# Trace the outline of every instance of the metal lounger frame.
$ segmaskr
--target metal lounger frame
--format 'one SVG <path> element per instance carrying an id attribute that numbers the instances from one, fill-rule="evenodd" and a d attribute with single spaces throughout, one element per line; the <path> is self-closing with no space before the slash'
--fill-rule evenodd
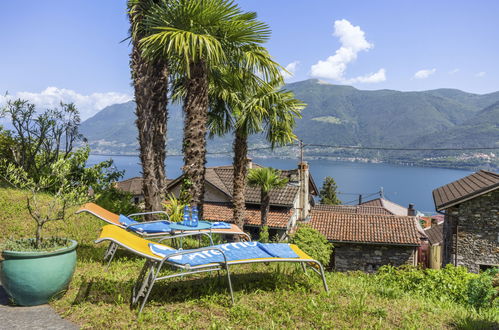
<path id="1" fill-rule="evenodd" d="M 273 258 L 250 260 L 228 261 L 226 255 L 222 249 L 214 247 L 207 247 L 196 249 L 181 251 L 169 255 L 163 258 L 155 258 L 125 246 L 118 241 L 108 238 L 95 240 L 95 244 L 107 240 L 117 245 L 120 245 L 147 259 L 138 277 L 133 289 L 132 296 L 131 307 L 137 306 L 142 298 L 138 314 L 141 313 L 148 299 L 155 282 L 171 278 L 207 272 L 218 271 L 225 269 L 232 303 L 234 305 L 234 297 L 230 274 L 229 266 L 235 265 L 255 263 L 287 262 L 300 263 L 304 272 L 307 271 L 306 265 L 315 264 L 319 270 L 313 267 L 309 266 L 311 269 L 322 277 L 323 285 L 326 292 L 330 292 L 326 281 L 322 264 L 316 260 L 312 259 L 280 258 Z M 173 257 L 204 251 L 218 250 L 224 258 L 224 262 L 196 266 L 182 265 L 168 260 Z M 173 268 L 184 270 L 184 272 L 163 276 L 159 276 L 162 268 L 165 264 Z"/>

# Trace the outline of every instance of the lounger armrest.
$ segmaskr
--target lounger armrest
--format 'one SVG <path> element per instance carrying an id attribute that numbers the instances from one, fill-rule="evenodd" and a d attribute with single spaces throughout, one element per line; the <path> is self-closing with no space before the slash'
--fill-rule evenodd
<path id="1" fill-rule="evenodd" d="M 183 237 L 193 236 L 202 235 L 207 236 L 210 241 L 210 245 L 214 245 L 212 238 L 209 233 L 205 232 L 195 231 L 197 232 L 187 232 L 180 234 L 176 234 L 169 236 L 165 236 L 158 241 L 158 243 L 160 243 L 165 240 Z"/>
<path id="2" fill-rule="evenodd" d="M 172 257 L 195 253 L 199 252 L 216 250 L 220 252 L 224 259 L 224 262 L 222 262 L 227 268 L 228 262 L 226 255 L 222 249 L 214 247 L 204 247 L 204 248 L 185 250 L 165 256 L 161 262 L 159 268 L 160 270 L 164 262 L 168 262 L 168 259 L 172 258 Z"/>
<path id="3" fill-rule="evenodd" d="M 153 212 L 149 212 L 133 213 L 126 216 L 128 217 L 141 216 L 145 215 L 156 214 L 162 214 L 166 215 L 167 219 L 170 220 L 169 214 L 167 212 L 163 211 L 151 211 Z"/>

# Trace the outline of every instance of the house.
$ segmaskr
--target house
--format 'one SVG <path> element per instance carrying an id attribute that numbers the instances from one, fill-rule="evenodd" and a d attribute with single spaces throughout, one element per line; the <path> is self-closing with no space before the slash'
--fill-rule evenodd
<path id="1" fill-rule="evenodd" d="M 282 219 L 282 214 L 286 215 L 286 221 L 273 222 L 269 220 L 268 227 L 277 231 L 284 231 L 294 227 L 297 221 L 307 217 L 314 202 L 314 196 L 318 196 L 318 189 L 309 171 L 308 164 L 304 162 L 299 164 L 297 169 L 287 170 L 281 170 L 281 176 L 287 178 L 288 182 L 284 187 L 271 190 L 270 195 L 270 208 L 269 219 L 275 217 Z M 234 169 L 232 165 L 205 168 L 205 190 L 203 211 L 205 219 L 232 222 L 233 178 Z M 247 210 L 245 227 L 256 227 L 261 226 L 260 217 L 260 203 L 261 193 L 259 188 L 246 186 L 245 191 L 246 206 Z M 180 192 L 183 175 L 170 182 L 167 188 L 169 192 L 178 197 Z M 248 168 L 260 168 L 263 167 L 248 160 Z M 217 209 L 218 214 L 210 212 Z"/>
<path id="2" fill-rule="evenodd" d="M 348 271 L 359 270 L 372 272 L 381 266 L 389 264 L 395 266 L 407 264 L 412 265 L 417 265 L 418 259 L 418 249 L 422 243 L 422 239 L 426 238 L 417 218 L 413 216 L 398 216 L 381 213 L 382 208 L 377 208 L 378 214 L 372 214 L 352 212 L 340 212 L 333 210 L 326 210 L 322 207 L 313 207 L 308 224 L 313 228 L 324 234 L 329 241 L 335 245 L 330 266 L 339 271 Z M 362 204 L 357 210 L 363 209 Z M 343 211 L 348 210 L 345 206 Z"/>
<path id="3" fill-rule="evenodd" d="M 433 197 L 435 205 L 437 211 L 445 214 L 443 225 L 443 264 L 451 264 L 467 267 L 472 273 L 495 266 L 499 266 L 499 174 L 487 171 L 481 170 L 477 172 L 433 190 Z"/>
<path id="4" fill-rule="evenodd" d="M 120 181 L 115 183 L 115 187 L 119 190 L 130 193 L 132 196 L 132 201 L 136 204 L 142 203 L 144 200 L 144 196 L 142 187 L 143 183 L 143 177 L 135 177 Z M 172 180 L 166 180 L 168 185 Z"/>

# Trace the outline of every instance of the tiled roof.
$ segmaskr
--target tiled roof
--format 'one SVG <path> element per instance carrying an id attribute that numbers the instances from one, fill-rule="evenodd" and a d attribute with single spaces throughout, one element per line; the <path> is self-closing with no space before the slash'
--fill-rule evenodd
<path id="1" fill-rule="evenodd" d="M 356 205 L 334 205 L 316 204 L 312 210 L 319 211 L 324 211 L 340 213 L 361 214 L 370 214 L 389 215 L 393 214 L 383 207 L 374 206 Z"/>
<path id="2" fill-rule="evenodd" d="M 298 176 L 297 170 L 281 170 L 281 176 L 288 178 L 289 182 L 285 187 L 273 189 L 270 193 L 270 204 L 276 206 L 292 207 L 297 196 L 299 189 L 298 185 L 296 181 Z M 232 198 L 233 186 L 233 167 L 230 165 L 224 166 L 206 168 L 205 179 L 212 185 L 228 196 L 229 199 Z M 247 184 L 245 191 L 246 203 L 251 204 L 260 204 L 260 189 L 257 187 L 249 187 Z M 315 185 L 310 175 L 310 185 L 311 193 L 316 193 Z M 172 182 L 168 188 L 169 189 L 181 182 L 181 176 Z M 252 168 L 260 168 L 260 165 L 253 163 Z"/>
<path id="3" fill-rule="evenodd" d="M 429 241 L 431 245 L 440 244 L 444 243 L 443 242 L 443 223 L 438 223 L 440 224 L 434 224 L 430 227 L 424 229 Z"/>
<path id="4" fill-rule="evenodd" d="M 433 197 L 436 208 L 439 211 L 458 204 L 499 188 L 499 174 L 487 171 L 481 170 L 477 172 L 433 190 Z"/>
<path id="5" fill-rule="evenodd" d="M 310 225 L 325 235 L 327 239 L 336 242 L 372 243 L 390 245 L 410 245 L 415 246 L 420 245 L 420 237 L 422 236 L 418 230 L 418 225 L 416 217 L 377 215 L 340 213 L 320 211 L 316 211 L 311 213 Z"/>
<path id="6" fill-rule="evenodd" d="M 132 177 L 134 178 L 127 179 L 122 181 L 116 182 L 116 188 L 123 191 L 131 193 L 133 195 L 141 195 L 143 194 L 142 190 L 142 186 L 143 178 L 141 177 Z M 173 180 L 166 180 L 168 185 L 171 181 Z"/>
<path id="7" fill-rule="evenodd" d="M 385 208 L 390 214 L 394 215 L 403 216 L 407 216 L 408 214 L 408 210 L 407 208 L 395 203 L 383 198 L 379 198 L 372 200 L 361 203 L 360 205 L 365 206 L 373 206 Z"/>
<path id="8" fill-rule="evenodd" d="M 203 206 L 203 219 L 209 221 L 223 221 L 233 223 L 233 209 L 231 205 L 225 204 L 205 203 Z M 268 214 L 267 225 L 272 228 L 286 229 L 291 217 L 293 213 L 292 209 L 271 209 Z M 245 224 L 251 226 L 261 226 L 261 214 L 259 208 L 250 208 L 245 210 Z"/>

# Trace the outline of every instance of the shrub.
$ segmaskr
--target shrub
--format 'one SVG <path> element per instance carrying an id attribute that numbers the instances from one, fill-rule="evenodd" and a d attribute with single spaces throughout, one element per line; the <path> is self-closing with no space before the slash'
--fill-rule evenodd
<path id="1" fill-rule="evenodd" d="M 96 196 L 95 202 L 102 207 L 112 212 L 120 214 L 129 214 L 141 212 L 140 208 L 132 202 L 132 194 L 118 189 L 113 186 L 111 186 L 99 192 Z"/>
<path id="2" fill-rule="evenodd" d="M 269 234 L 268 226 L 264 226 L 260 229 L 259 238 L 259 242 L 264 243 L 268 243 L 270 241 Z"/>
<path id="3" fill-rule="evenodd" d="M 323 266 L 328 267 L 330 259 L 333 249 L 333 245 L 327 241 L 326 237 L 318 231 L 307 225 L 299 225 L 297 230 L 291 237 L 290 242 L 299 246 L 302 250 L 313 258 L 321 262 Z"/>

